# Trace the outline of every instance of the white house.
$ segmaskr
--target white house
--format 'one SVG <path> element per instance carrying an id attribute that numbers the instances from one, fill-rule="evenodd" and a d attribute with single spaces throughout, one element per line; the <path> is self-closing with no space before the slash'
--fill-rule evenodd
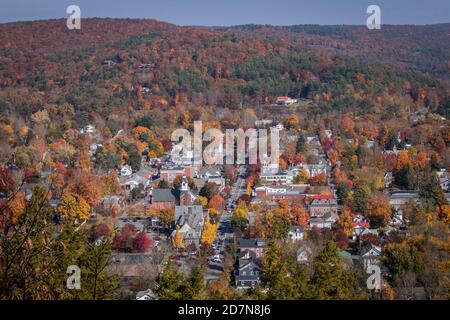
<path id="1" fill-rule="evenodd" d="M 304 228 L 301 226 L 291 226 L 289 231 L 288 236 L 289 241 L 294 242 L 300 241 L 304 239 Z"/>
<path id="2" fill-rule="evenodd" d="M 132 174 L 132 170 L 131 166 L 127 165 L 126 165 L 122 167 L 120 171 L 120 175 L 123 176 L 131 176 Z"/>

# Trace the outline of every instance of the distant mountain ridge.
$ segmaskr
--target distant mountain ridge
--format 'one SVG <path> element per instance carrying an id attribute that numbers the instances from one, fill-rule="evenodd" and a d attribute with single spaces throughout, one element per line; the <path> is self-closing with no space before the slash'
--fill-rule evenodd
<path id="1" fill-rule="evenodd" d="M 450 72 L 450 23 L 418 26 L 408 25 L 382 25 L 382 30 L 369 30 L 364 26 L 330 25 L 298 25 L 286 26 L 256 25 L 252 24 L 226 27 L 212 27 L 204 26 L 182 27 L 151 19 L 123 19 L 101 18 L 87 18 L 82 20 L 82 30 L 67 30 L 64 19 L 46 20 L 0 24 L 0 49 L 19 50 L 25 49 L 29 51 L 46 54 L 62 50 L 87 47 L 116 41 L 153 32 L 168 32 L 176 30 L 188 29 L 207 30 L 219 33 L 235 33 L 261 37 L 272 36 L 280 37 L 334 54 L 357 56 L 369 58 L 403 67 L 410 68 L 448 80 Z"/>

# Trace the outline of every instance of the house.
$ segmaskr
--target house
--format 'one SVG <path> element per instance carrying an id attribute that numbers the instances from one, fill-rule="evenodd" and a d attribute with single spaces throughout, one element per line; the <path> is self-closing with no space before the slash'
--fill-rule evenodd
<path id="1" fill-rule="evenodd" d="M 130 167 L 132 166 L 127 165 L 123 166 L 120 170 L 120 175 L 123 176 L 131 176 L 133 172 L 132 173 L 132 168 Z"/>
<path id="2" fill-rule="evenodd" d="M 389 197 L 390 197 L 390 203 L 393 208 L 398 211 L 402 211 L 402 206 L 406 204 L 411 201 L 417 202 L 419 199 L 418 193 L 414 192 L 400 192 L 398 193 L 391 193 Z"/>
<path id="3" fill-rule="evenodd" d="M 149 186 L 150 182 L 151 181 L 147 178 L 143 176 L 139 175 L 135 174 L 137 175 L 125 176 L 121 176 L 119 179 L 119 183 L 122 188 L 124 188 L 127 193 L 132 191 L 134 189 L 140 185 L 145 189 Z"/>
<path id="4" fill-rule="evenodd" d="M 176 202 L 176 191 L 172 189 L 153 189 L 151 192 L 151 208 L 154 209 L 159 209 L 157 210 L 175 208 Z"/>
<path id="5" fill-rule="evenodd" d="M 264 239 L 258 238 L 260 239 L 253 238 L 249 238 L 251 239 L 240 239 L 239 242 L 239 246 L 240 252 L 250 251 L 255 253 L 256 257 L 257 258 L 261 258 L 264 256 L 264 252 L 266 244 L 266 240 Z"/>
<path id="6" fill-rule="evenodd" d="M 158 300 L 158 296 L 150 289 L 143 291 L 139 291 L 136 295 L 136 300 Z"/>
<path id="7" fill-rule="evenodd" d="M 208 180 L 209 179 L 213 177 L 221 176 L 221 170 L 219 166 L 206 166 L 208 167 L 203 167 L 197 175 L 197 178 L 204 179 Z"/>
<path id="8" fill-rule="evenodd" d="M 362 236 L 371 234 L 377 236 L 378 236 L 378 231 L 375 229 L 369 229 L 368 227 L 361 225 L 354 225 L 352 233 L 352 240 L 355 241 L 359 238 L 363 237 Z"/>
<path id="9" fill-rule="evenodd" d="M 303 240 L 304 236 L 304 228 L 301 226 L 291 226 L 289 231 L 288 234 L 288 240 L 291 242 L 295 242 Z"/>
<path id="10" fill-rule="evenodd" d="M 381 247 L 376 246 L 372 244 L 368 244 L 368 245 L 362 248 L 360 253 L 360 257 L 364 266 L 365 271 L 368 267 L 372 265 L 380 265 L 380 259 L 382 252 Z"/>
<path id="11" fill-rule="evenodd" d="M 310 262 L 313 257 L 313 252 L 310 246 L 306 245 L 302 245 L 296 252 L 296 257 L 297 263 L 301 264 L 305 264 Z"/>
<path id="12" fill-rule="evenodd" d="M 180 226 L 178 231 L 182 234 L 185 245 L 193 244 L 198 247 L 200 243 L 201 235 L 204 225 L 205 221 L 204 216 L 203 209 L 201 205 L 191 205 L 187 206 L 175 206 L 175 213 L 174 222 L 175 226 Z M 176 231 L 174 230 L 171 236 L 175 235 Z"/>
<path id="13" fill-rule="evenodd" d="M 284 185 L 282 186 L 262 186 L 258 187 L 253 191 L 253 195 L 256 197 L 256 201 L 263 200 L 267 201 L 274 200 L 278 200 L 283 199 L 291 201 L 303 201 L 305 197 L 305 192 L 309 185 Z"/>
<path id="14" fill-rule="evenodd" d="M 278 98 L 277 96 L 276 103 L 278 105 L 291 105 L 297 102 L 297 99 L 293 99 L 289 97 L 285 96 L 279 96 Z"/>
<path id="15" fill-rule="evenodd" d="M 262 268 L 255 258 L 250 258 L 246 259 L 245 257 L 240 259 L 239 258 L 237 274 L 235 276 L 236 287 L 242 289 L 250 288 L 255 286 L 260 285 L 261 282 L 260 277 L 262 273 Z"/>
<path id="16" fill-rule="evenodd" d="M 310 218 L 309 223 L 311 229 L 315 227 L 316 228 L 322 229 L 324 228 L 331 229 L 332 225 L 337 221 L 337 215 L 329 212 L 320 217 L 314 217 Z"/>
<path id="17" fill-rule="evenodd" d="M 286 173 L 277 173 L 273 174 L 261 173 L 260 178 L 261 183 L 264 184 L 281 185 L 292 184 L 293 180 L 293 177 Z"/>
<path id="18" fill-rule="evenodd" d="M 186 176 L 193 177 L 194 175 L 194 167 L 190 166 L 167 165 L 166 165 L 165 165 L 161 168 L 160 173 L 160 180 L 164 180 L 170 184 L 173 183 L 174 179 L 179 176 Z"/>
<path id="19" fill-rule="evenodd" d="M 320 217 L 327 213 L 336 214 L 337 214 L 337 202 L 336 198 L 332 195 L 314 195 L 312 201 L 309 206 L 309 210 L 311 218 L 312 217 Z"/>
<path id="20" fill-rule="evenodd" d="M 196 178 L 197 178 L 204 181 L 215 183 L 219 188 L 219 190 L 223 190 L 225 186 L 225 180 L 222 176 L 221 174 L 221 170 L 220 166 L 206 166 L 208 167 L 204 167 L 197 173 Z"/>

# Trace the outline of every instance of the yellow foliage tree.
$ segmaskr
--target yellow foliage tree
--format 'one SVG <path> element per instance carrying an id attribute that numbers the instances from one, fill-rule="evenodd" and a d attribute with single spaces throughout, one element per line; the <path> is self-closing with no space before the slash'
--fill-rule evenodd
<path id="1" fill-rule="evenodd" d="M 217 209 L 214 208 L 210 208 L 209 211 L 209 216 L 215 219 L 216 218 L 218 217 L 218 213 Z"/>
<path id="2" fill-rule="evenodd" d="M 201 237 L 201 243 L 211 245 L 213 242 L 216 236 L 218 227 L 218 224 L 214 224 L 209 221 L 209 219 L 206 220 L 203 231 Z"/>
<path id="3" fill-rule="evenodd" d="M 202 196 L 198 196 L 195 201 L 194 203 L 197 204 L 201 205 L 205 208 L 208 204 L 208 199 L 206 197 Z"/>
<path id="4" fill-rule="evenodd" d="M 176 229 L 176 231 L 174 236 L 172 239 L 172 244 L 175 248 L 179 249 L 183 249 L 185 248 L 184 239 L 183 235 L 181 234 L 179 230 L 179 226 L 177 224 Z"/>
<path id="5" fill-rule="evenodd" d="M 81 220 L 85 220 L 89 217 L 90 207 L 89 205 L 83 197 L 77 194 L 73 193 L 67 193 L 62 196 L 61 202 L 58 208 L 63 215 L 68 218 L 76 218 Z"/>
<path id="6" fill-rule="evenodd" d="M 304 168 L 302 168 L 299 172 L 297 178 L 296 176 L 296 181 L 297 181 L 302 184 L 307 183 L 308 179 L 309 179 L 309 175 L 308 171 Z"/>
<path id="7" fill-rule="evenodd" d="M 240 200 L 237 205 L 234 209 L 232 213 L 232 220 L 247 219 L 248 217 L 248 212 L 247 208 L 245 204 L 242 200 Z"/>

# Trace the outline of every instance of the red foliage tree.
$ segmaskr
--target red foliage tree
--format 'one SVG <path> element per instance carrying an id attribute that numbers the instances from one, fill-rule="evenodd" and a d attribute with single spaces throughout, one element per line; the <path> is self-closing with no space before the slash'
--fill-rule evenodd
<path id="1" fill-rule="evenodd" d="M 133 241 L 133 247 L 134 251 L 139 252 L 144 252 L 153 244 L 153 240 L 148 236 L 146 232 L 142 231 L 138 233 L 137 233 Z"/>

